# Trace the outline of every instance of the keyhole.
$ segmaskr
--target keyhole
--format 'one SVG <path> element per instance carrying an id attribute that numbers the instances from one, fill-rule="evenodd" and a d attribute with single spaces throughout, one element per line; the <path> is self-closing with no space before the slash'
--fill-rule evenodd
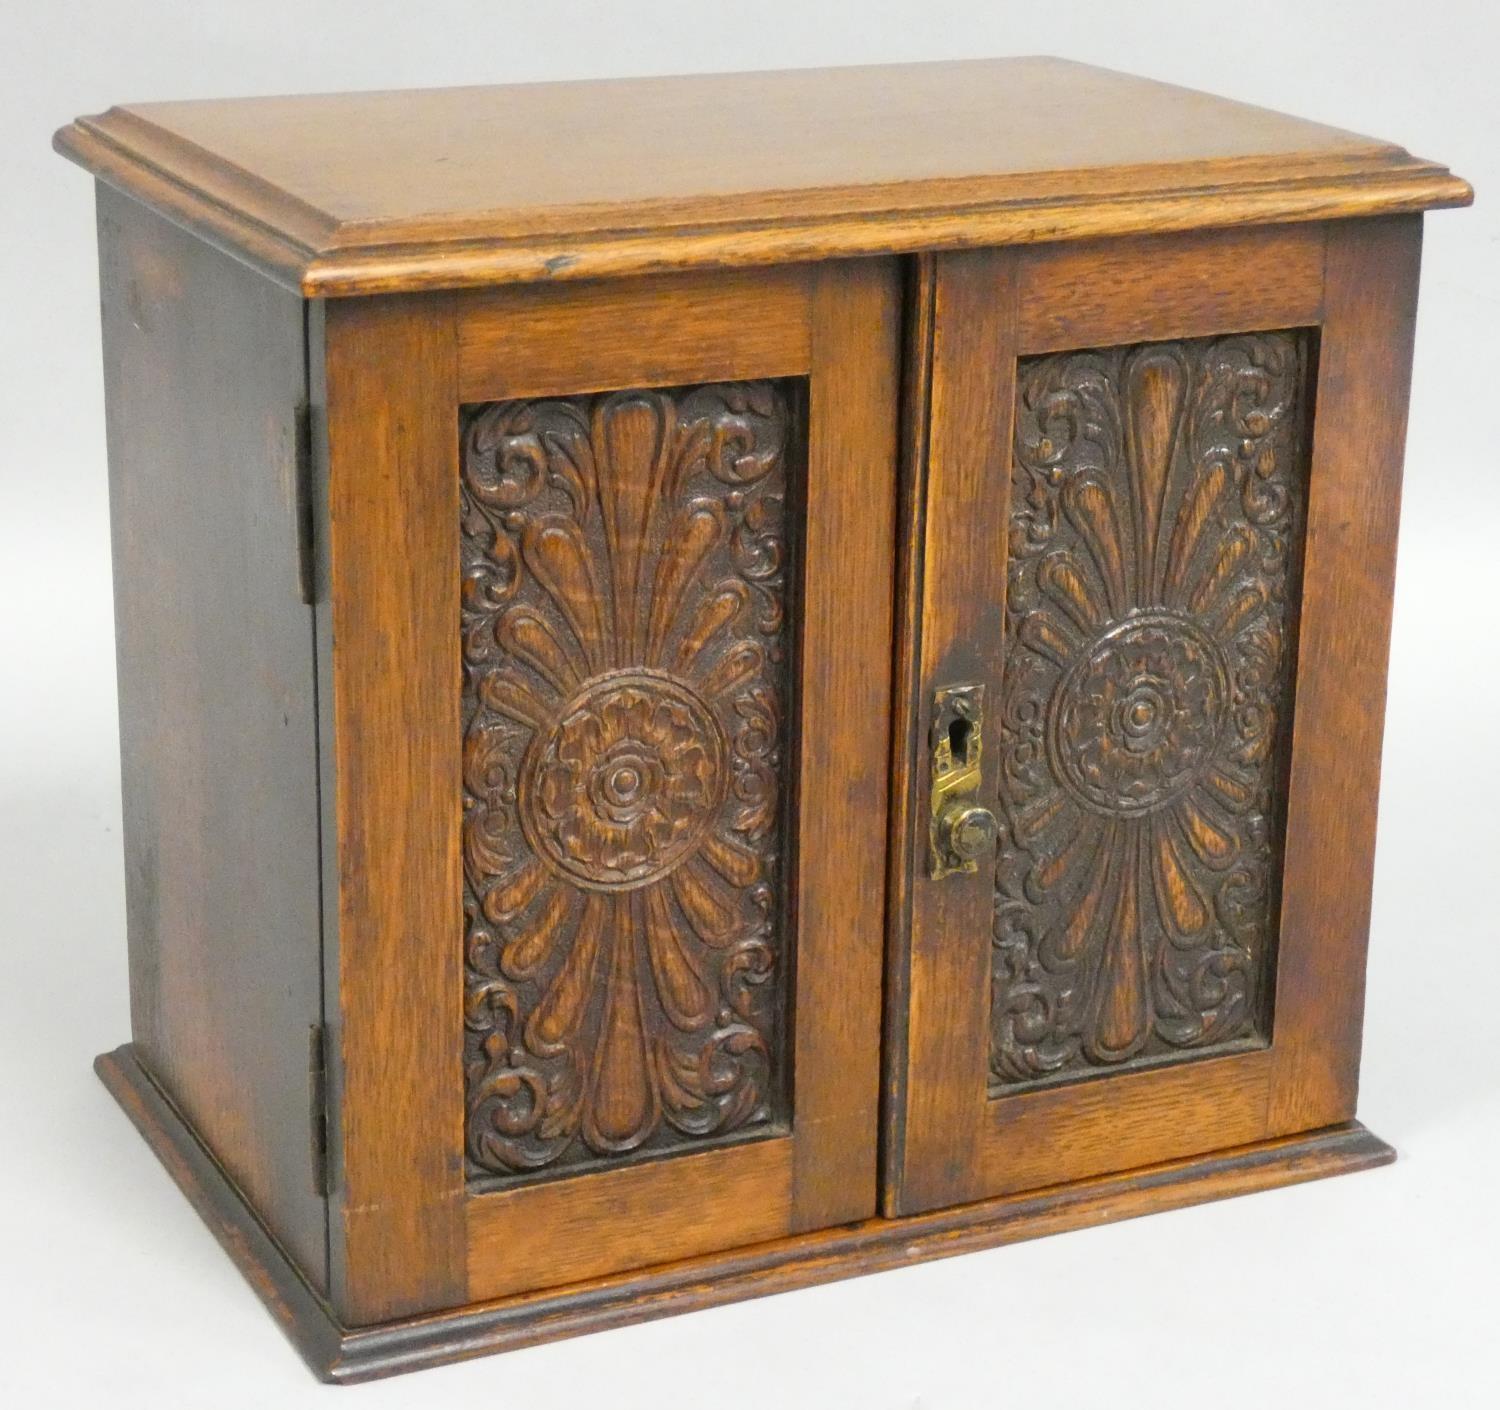
<path id="1" fill-rule="evenodd" d="M 948 738 L 952 760 L 957 764 L 966 764 L 970 739 L 973 726 L 968 720 L 956 716 L 948 723 Z"/>

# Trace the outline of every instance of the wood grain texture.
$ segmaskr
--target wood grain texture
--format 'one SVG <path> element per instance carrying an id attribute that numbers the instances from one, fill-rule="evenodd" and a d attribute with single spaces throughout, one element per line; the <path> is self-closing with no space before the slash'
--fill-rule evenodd
<path id="1" fill-rule="evenodd" d="M 1385 143 L 1195 92 L 1055 59 L 1025 59 L 387 93 L 133 105 L 79 120 L 56 135 L 58 150 L 182 224 L 308 294 L 334 295 L 591 277 L 898 251 L 1045 241 L 1406 211 L 1469 202 L 1470 188 L 1441 167 Z"/>
<path id="2" fill-rule="evenodd" d="M 926 876 L 928 775 L 924 756 L 933 690 L 942 685 L 982 684 L 998 700 L 1004 613 L 1008 467 L 1015 368 L 1015 253 L 1002 251 L 937 256 L 931 318 L 933 371 L 926 450 L 921 613 L 916 625 L 920 655 L 912 736 L 923 761 L 907 778 L 906 830 L 892 840 L 908 883 L 909 912 L 890 915 L 893 928 L 910 930 L 904 1048 L 893 1051 L 891 1086 L 902 1127 L 887 1164 L 889 1188 L 884 1198 L 887 1212 L 910 1213 L 979 1197 L 982 1175 L 974 1108 L 983 1098 L 988 1040 L 987 940 L 992 902 L 988 869 L 933 882 Z M 986 717 L 983 748 L 993 759 L 999 740 L 997 715 Z"/>
<path id="3" fill-rule="evenodd" d="M 1039 1181 L 1088 1178 L 1136 1164 L 1332 1124 L 1353 1114 L 1379 759 L 1380 721 L 1419 236 L 1416 219 L 1338 224 L 1326 231 L 1327 279 L 1309 302 L 1323 309 L 1300 595 L 1294 581 L 1298 450 L 1283 434 L 1298 418 L 1270 360 L 1248 351 L 1272 335 L 1210 340 L 1205 347 L 1238 348 L 1247 393 L 1203 422 L 1202 433 L 1226 437 L 1223 466 L 1244 465 L 1235 484 L 1247 527 L 1213 519 L 1215 552 L 1263 539 L 1255 560 L 1279 578 L 1235 595 L 1248 625 L 1272 603 L 1281 625 L 1256 637 L 1280 646 L 1246 677 L 1271 689 L 1301 609 L 1290 768 L 1271 766 L 1270 738 L 1235 755 L 1270 770 L 1256 786 L 1272 853 L 1277 813 L 1287 817 L 1274 1016 L 1268 1050 L 1247 1034 L 1198 1067 L 1139 1069 L 1046 1090 L 1006 1088 L 1060 1054 L 1058 1016 L 1087 999 L 1088 983 L 1065 983 L 1048 997 L 1045 970 L 1001 969 L 1001 1082 L 987 1103 L 977 1088 L 966 1025 L 977 979 L 967 957 L 983 943 L 989 919 L 963 912 L 954 877 L 935 883 L 911 871 L 910 995 L 904 1034 L 908 1071 L 928 1073 L 926 1090 L 908 1085 L 904 1112 L 887 1120 L 897 1209 L 920 1188 L 950 1200 L 1023 1190 Z M 964 523 L 942 530 L 943 505 L 984 503 L 983 488 L 942 494 L 937 447 L 946 433 L 957 471 L 989 482 L 988 501 L 999 502 L 983 397 L 961 390 L 988 375 L 992 406 L 1004 372 L 979 370 L 976 356 L 943 356 L 943 259 L 939 261 L 924 555 L 921 691 L 947 679 L 948 664 L 932 648 L 979 598 L 1001 605 L 999 535 L 963 548 Z M 1114 351 L 1081 355 L 1078 406 L 1059 386 L 1030 384 L 1069 364 L 1069 353 L 1027 362 L 1016 457 L 1041 475 L 1022 495 L 1020 545 L 1029 554 L 1036 533 L 1080 534 L 1080 564 L 1132 561 L 1106 531 L 1110 429 L 1120 419 L 1105 404 Z M 1065 670 L 1067 634 L 1089 619 L 1086 574 L 1055 572 L 1040 595 L 1022 563 L 1010 565 L 1019 633 Z M 1135 458 L 1166 441 L 1174 377 L 1159 343 L 1139 369 L 1145 401 L 1117 429 Z M 1150 905 L 1173 904 L 1185 925 L 1184 888 L 1142 866 L 1134 902 L 1117 886 L 1106 933 L 1115 948 Z M 1003 251 L 974 259 L 974 306 L 1014 309 L 1016 270 L 1029 256 Z M 1045 886 L 1034 877 L 1003 895 L 1033 908 L 1086 850 L 1075 840 L 1033 838 Z M 1103 754 L 1113 726 L 1101 719 L 1077 736 L 1093 752 L 1075 787 L 1101 818 L 1110 812 L 1092 792 L 1123 776 Z M 1033 940 L 1061 945 L 1091 913 L 1080 901 L 1057 924 L 995 929 L 1000 950 Z M 1058 749 L 1057 712 L 1004 697 L 999 706 L 1015 748 L 1028 722 L 1049 733 L 1036 749 Z M 1065 483 L 1070 434 L 1090 442 L 1077 502 L 1049 509 L 1050 495 Z M 1222 315 L 1210 287 L 1195 314 L 1191 288 L 1176 292 L 1149 272 L 1135 286 L 1158 284 L 1190 323 Z M 1138 523 L 1148 504 L 1136 488 L 1116 497 L 1116 523 Z M 1014 337 L 1003 316 L 984 343 L 1007 368 Z M 1093 1013 L 1111 1051 L 1127 1008 L 1116 1004 Z M 1233 991 L 1228 970 L 1194 992 L 1214 1006 Z M 1165 267 L 1186 279 L 1198 265 L 1162 243 Z M 1276 893 L 1269 871 L 1243 893 L 1264 908 Z M 1101 276 L 1122 267 L 1117 248 L 1093 246 Z M 1096 302 L 1102 335 L 1119 331 L 1118 307 Z M 945 1002 L 928 1005 L 923 986 L 946 973 Z M 943 431 L 947 406 L 968 408 L 958 432 Z M 1027 773 L 1032 754 L 1015 750 L 1006 767 Z M 1006 818 L 1009 832 L 1042 826 L 1029 816 Z M 1150 626 L 1137 610 L 1120 642 Z M 1170 685 L 1171 670 L 1151 672 L 1152 690 Z M 1052 761 L 1047 779 L 1069 777 L 1066 761 Z M 1212 379 L 1194 376 L 1195 397 L 1212 392 Z M 1089 267 L 1080 254 L 1072 266 L 1085 287 Z M 1071 325 L 1088 346 L 1089 323 Z M 1157 954 L 1186 953 L 1179 940 Z M 1083 693 L 1097 706 L 1108 689 Z M 1058 625 L 1065 601 L 1075 616 Z"/>
<path id="4" fill-rule="evenodd" d="M 314 1273 L 276 1235 L 259 1210 L 247 1202 L 246 1194 L 207 1143 L 207 1139 L 142 1062 L 138 1045 L 130 1043 L 99 1055 L 94 1062 L 95 1073 L 251 1286 L 277 1324 L 315 1371 L 332 1364 L 339 1356 L 343 1334 L 321 1291 L 314 1288 Z M 155 1231 L 143 1228 L 142 1237 L 150 1238 Z"/>
<path id="5" fill-rule="evenodd" d="M 98 175 L 119 638 L 133 1043 L 97 1068 L 321 1375 L 357 1379 L 1389 1159 L 1354 1122 L 1395 534 L 1423 209 L 1469 201 L 1466 183 L 1394 146 L 1211 97 L 1052 59 L 1029 60 L 141 106 L 78 120 L 55 143 Z M 998 861 L 964 871 L 997 824 L 986 811 L 938 867 L 934 750 L 999 814 Z M 984 688 L 982 750 L 936 703 Z M 313 484 L 296 469 L 311 426 Z"/>
<path id="6" fill-rule="evenodd" d="M 887 813 L 898 413 L 900 285 L 894 260 L 870 260 L 825 266 L 818 272 L 812 299 L 804 569 L 799 615 L 801 684 L 795 802 L 799 846 L 794 908 L 798 940 L 793 1073 L 796 1117 L 791 1232 L 867 1216 L 876 1209 L 881 1004 L 885 917 L 884 862 Z"/>
<path id="7" fill-rule="evenodd" d="M 1189 1064 L 1119 1072 L 1066 1085 L 1036 1088 L 987 1101 L 980 1116 L 978 1183 L 988 1198 L 1117 1172 L 1138 1165 L 1182 1158 L 1264 1139 L 1274 1060 L 1263 1050 L 1204 1058 Z"/>
<path id="8" fill-rule="evenodd" d="M 1021 360 L 1012 461 L 1003 680 L 995 785 L 1002 825 L 996 875 L 990 1095 L 1134 1062 L 1174 1060 L 1227 1044 L 1268 1039 L 1308 466 L 1309 337 L 1301 332 L 1263 332 L 1050 354 Z"/>
<path id="9" fill-rule="evenodd" d="M 1396 544 L 1421 249 L 1420 217 L 1344 224 L 1330 230 L 1312 456 L 1297 696 L 1292 748 L 1275 1028 L 1279 1063 L 1268 1124 L 1277 1133 L 1352 1117 L 1357 1092 Z"/>
<path id="10" fill-rule="evenodd" d="M 908 262 L 903 293 L 902 365 L 899 494 L 896 527 L 896 571 L 887 862 L 886 968 L 883 1019 L 880 1160 L 880 1213 L 889 1217 L 898 1213 L 896 1196 L 905 1162 L 911 964 L 909 919 L 916 879 L 913 868 L 913 848 L 926 825 L 918 791 L 920 778 L 928 774 L 926 754 L 917 744 L 922 713 L 920 683 L 929 427 L 936 314 L 936 257 L 925 253 Z"/>
<path id="11" fill-rule="evenodd" d="M 476 1295 L 544 1285 L 568 1269 L 603 1276 L 633 1265 L 648 1242 L 686 1256 L 873 1212 L 883 899 L 881 876 L 889 698 L 889 654 L 898 316 L 894 262 L 825 266 L 801 297 L 721 303 L 719 316 L 785 326 L 774 337 L 808 349 L 795 381 L 674 391 L 672 406 L 734 415 L 714 432 L 707 421 L 683 443 L 706 450 L 720 442 L 736 484 L 721 509 L 750 516 L 734 540 L 750 614 L 795 646 L 785 765 L 769 762 L 791 799 L 788 931 L 794 958 L 790 1138 L 733 1142 L 711 1152 L 632 1160 L 600 1176 L 574 1167 L 539 1185 L 463 1187 L 462 999 L 460 561 L 481 574 L 475 591 L 509 582 L 497 563 L 461 560 L 460 473 L 464 425 L 500 454 L 505 474 L 469 473 L 466 484 L 509 502 L 532 462 L 503 451 L 517 414 L 545 423 L 547 445 L 587 422 L 590 454 L 621 454 L 667 394 L 639 389 L 574 400 L 593 408 L 582 423 L 555 400 L 461 407 L 458 356 L 468 318 L 493 319 L 486 299 L 441 296 L 329 303 L 312 331 L 326 377 L 317 395 L 328 448 L 319 607 L 331 797 L 329 893 L 337 898 L 339 1021 L 331 1046 L 336 1225 L 334 1303 L 347 1323 L 454 1305 Z M 632 345 L 617 340 L 618 365 L 598 355 L 596 311 L 561 290 L 545 321 L 609 385 L 634 369 Z M 664 280 L 658 297 L 684 292 L 684 320 L 661 319 L 666 354 L 691 373 L 694 348 L 712 365 L 720 339 L 698 290 Z M 545 647 L 538 599 L 506 635 L 498 665 L 506 680 L 526 661 L 556 671 L 562 658 Z M 780 427 L 787 508 L 754 505 L 754 470 L 770 468 L 744 419 Z M 652 570 L 673 560 L 651 534 L 626 533 L 620 516 L 656 502 L 633 483 L 617 494 L 603 480 L 593 489 L 614 519 L 619 547 L 651 547 Z M 615 622 L 613 670 L 649 666 L 651 632 L 670 620 L 653 611 Z M 775 732 L 754 728 L 735 745 L 736 799 L 749 800 L 754 760 Z M 816 543 L 816 564 L 773 543 L 783 511 Z M 630 562 L 606 552 L 594 569 L 618 591 L 643 581 Z M 629 1154 L 616 1126 L 624 1109 L 615 1086 L 593 1134 Z M 541 687 L 485 691 L 488 706 L 520 709 Z M 817 845 L 801 856 L 800 838 L 829 836 L 835 821 L 856 860 Z M 619 952 L 630 931 L 617 905 L 598 934 Z M 520 557 L 536 566 L 521 520 L 501 514 L 489 528 L 520 535 Z M 580 443 L 551 469 L 564 480 L 588 461 Z M 702 484 L 681 506 L 690 516 L 705 507 Z M 489 854 L 484 827 L 470 844 L 471 861 Z M 560 932 L 540 920 L 530 933 L 551 943 Z M 571 589 L 562 595 L 574 615 L 586 605 Z M 494 344 L 500 363 L 511 363 L 502 334 Z M 710 674 L 744 663 L 732 652 Z M 487 766 L 468 779 L 490 787 Z"/>
<path id="12" fill-rule="evenodd" d="M 692 1190 L 650 1217 L 658 1239 L 683 1255 L 724 1247 L 753 1230 L 764 1236 L 873 1212 L 877 1049 L 868 1039 L 879 1023 L 883 891 L 880 884 L 889 684 L 878 664 L 890 657 L 889 570 L 895 493 L 893 392 L 897 365 L 896 273 L 890 260 L 826 266 L 814 280 L 771 285 L 766 300 L 705 300 L 701 281 L 658 280 L 658 355 L 695 382 L 700 364 L 718 369 L 730 323 L 759 325 L 745 335 L 757 346 L 806 347 L 806 359 L 785 369 L 807 380 L 792 409 L 797 454 L 787 458 L 789 537 L 804 539 L 787 591 L 788 630 L 796 641 L 784 783 L 792 810 L 788 924 L 792 962 L 790 1174 L 772 1178 L 764 1162 L 781 1159 L 779 1142 L 740 1143 L 714 1152 L 624 1166 L 598 1185 L 594 1173 L 559 1176 L 545 1196 L 525 1187 L 472 1195 L 470 1277 L 475 1287 L 537 1285 L 569 1266 L 616 1272 L 641 1256 L 640 1221 L 555 1219 L 553 1236 L 507 1246 L 505 1231 L 527 1222 L 538 1208 L 594 1210 L 606 1195 L 611 1207 L 644 1212 L 662 1190 Z M 615 336 L 600 342 L 597 309 L 559 288 L 537 307 L 537 323 L 574 354 L 586 382 L 619 387 L 639 366 L 635 341 Z M 510 377 L 528 375 L 515 350 L 531 346 L 534 335 L 523 322 L 515 348 L 496 324 L 491 387 L 504 394 Z M 804 855 L 800 839 L 827 836 L 831 817 L 850 839 L 857 865 L 815 844 Z M 461 346 L 469 317 L 491 327 L 489 297 L 462 296 L 457 303 Z M 868 597 L 856 599 L 845 590 L 850 578 L 866 584 Z M 670 316 L 680 298 L 683 318 Z"/>
<path id="13" fill-rule="evenodd" d="M 573 1283 L 659 1263 L 765 1242 L 790 1233 L 788 1211 L 795 1208 L 793 1183 L 794 1141 L 784 1137 L 745 1142 L 612 1168 L 596 1168 L 573 1179 L 550 1181 L 508 1191 L 502 1196 L 478 1194 L 467 1201 L 469 1300 L 480 1301 Z"/>
<path id="14" fill-rule="evenodd" d="M 662 387 L 689 382 L 792 376 L 805 373 L 810 356 L 808 308 L 813 270 L 805 265 L 773 269 L 587 282 L 561 286 L 523 286 L 473 294 L 465 300 L 459 335 L 460 395 L 467 402 L 627 387 Z"/>
<path id="15" fill-rule="evenodd" d="M 1079 1183 L 904 1219 L 876 1219 L 591 1282 L 363 1329 L 343 1327 L 304 1282 L 187 1125 L 145 1074 L 128 1046 L 98 1058 L 96 1071 L 313 1371 L 328 1382 L 354 1383 L 674 1314 L 1061 1232 L 1379 1166 L 1395 1159 L 1392 1149 L 1356 1122 Z"/>
<path id="16" fill-rule="evenodd" d="M 462 951 L 455 938 L 460 887 L 460 717 L 456 345 L 451 309 L 443 299 L 338 302 L 324 311 L 321 425 L 326 426 L 327 456 L 318 539 L 325 559 L 318 642 L 331 679 L 320 709 L 333 790 L 331 832 L 325 840 L 325 884 L 334 907 L 331 968 L 338 1000 L 328 1055 L 332 1071 L 335 1171 L 331 1296 L 343 1319 L 355 1325 L 464 1300 L 465 1282 L 461 1043 Z"/>
<path id="17" fill-rule="evenodd" d="M 1247 332 L 1308 326 L 1321 322 L 1325 224 L 1313 223 L 1270 231 L 1212 231 L 1170 236 L 1070 243 L 1029 248 L 1019 255 L 1018 345 L 1022 355 L 1201 336 L 1228 331 Z"/>
<path id="18" fill-rule="evenodd" d="M 113 191 L 100 188 L 98 210 L 121 741 L 127 932 L 130 957 L 132 1029 L 141 1057 L 212 1145 L 232 1177 L 316 1283 L 325 1281 L 325 1213 L 310 1155 L 308 1034 L 321 1019 L 316 732 L 311 610 L 302 601 L 299 566 L 302 519 L 297 470 L 298 412 L 306 393 L 301 301 Z"/>
<path id="19" fill-rule="evenodd" d="M 786 1130 L 789 1116 L 787 879 L 791 864 L 784 779 L 788 724 L 794 713 L 788 585 L 800 565 L 788 495 L 803 482 L 800 382 L 739 381 L 477 404 L 464 410 L 461 505 L 464 773 L 466 1151 L 471 1182 L 607 1164 L 645 1150 L 663 1153 L 757 1128 Z"/>

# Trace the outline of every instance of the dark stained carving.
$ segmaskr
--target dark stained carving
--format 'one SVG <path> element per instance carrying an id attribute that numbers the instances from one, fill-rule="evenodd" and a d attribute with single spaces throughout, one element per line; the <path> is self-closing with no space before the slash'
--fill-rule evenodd
<path id="1" fill-rule="evenodd" d="M 1019 365 L 1000 730 L 1001 833 L 994 928 L 991 1093 L 1019 1084 L 1267 1037 L 1279 878 L 1282 773 L 1289 736 L 1296 603 L 1306 482 L 1304 335 L 1268 333 L 1028 358 Z"/>
<path id="2" fill-rule="evenodd" d="M 782 1119 L 782 807 L 777 784 L 788 704 L 785 502 L 791 418 L 787 390 L 779 383 L 742 383 L 491 404 L 466 411 L 463 430 L 462 507 L 467 1150 L 471 1179 L 562 1168 L 642 1149 L 663 1149 Z"/>

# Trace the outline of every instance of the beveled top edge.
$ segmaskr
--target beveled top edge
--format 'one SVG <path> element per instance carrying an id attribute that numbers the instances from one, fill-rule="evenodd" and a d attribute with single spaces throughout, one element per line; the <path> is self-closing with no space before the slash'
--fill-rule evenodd
<path id="1" fill-rule="evenodd" d="M 97 176 L 307 297 L 345 296 L 776 263 L 785 261 L 1412 212 L 1469 204 L 1473 190 L 1444 167 L 1414 157 L 1400 147 L 1205 95 L 1057 60 L 1009 60 L 571 84 L 118 107 L 60 129 L 53 145 Z M 961 168 L 974 144 L 931 122 L 949 145 L 935 155 L 924 148 L 908 159 L 914 174 L 895 179 L 753 185 L 734 192 L 671 190 L 663 161 L 615 182 L 640 190 L 614 199 L 547 201 L 548 182 L 504 206 L 425 210 L 420 191 L 404 213 L 381 216 L 358 211 L 365 170 L 391 176 L 362 150 L 320 191 L 319 163 L 298 169 L 299 180 L 273 180 L 213 148 L 164 123 L 236 136 L 250 107 L 303 123 L 307 103 L 328 108 L 425 104 L 429 126 L 453 104 L 512 105 L 538 89 L 554 98 L 634 91 L 651 100 L 635 122 L 666 132 L 659 109 L 715 80 L 747 89 L 797 79 L 801 90 L 865 86 L 859 102 L 832 109 L 837 118 L 868 111 L 872 83 L 964 81 L 969 104 L 991 104 L 999 131 L 985 139 L 1004 146 L 1011 111 L 990 91 L 1001 69 L 1044 94 L 1070 82 L 1097 106 L 1131 97 L 1154 106 L 1153 142 L 1180 111 L 1211 114 L 1229 133 L 1226 156 L 1092 164 L 1077 131 L 1061 142 L 1066 156 L 1084 150 L 1085 160 L 1048 168 L 1049 148 L 986 172 Z M 839 153 L 794 160 L 792 176 L 837 174 Z M 868 174 L 895 168 L 844 134 Z M 425 189 L 436 197 L 455 190 L 450 170 Z M 494 163 L 492 146 L 484 146 L 474 160 Z M 775 152 L 760 168 L 781 174 Z M 1250 146 L 1266 132 L 1269 151 Z M 560 140 L 545 130 L 533 142 Z"/>

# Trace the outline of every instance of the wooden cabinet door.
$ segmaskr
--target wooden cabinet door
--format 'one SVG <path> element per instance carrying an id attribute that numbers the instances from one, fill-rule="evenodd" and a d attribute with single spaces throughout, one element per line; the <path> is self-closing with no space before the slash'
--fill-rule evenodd
<path id="1" fill-rule="evenodd" d="M 1346 1121 L 1354 1110 L 1398 492 L 1420 237 L 1417 217 L 942 256 L 923 262 L 916 303 L 913 405 L 928 411 L 912 447 L 918 475 L 906 586 L 893 891 L 893 957 L 885 1211 L 903 1214 L 1162 1162 Z"/>
<path id="2" fill-rule="evenodd" d="M 335 857 L 329 875 L 335 933 L 334 1298 L 354 1323 L 525 1293 L 870 1216 L 876 1205 L 900 289 L 894 260 L 330 304 L 324 312 L 328 578 L 323 630 Z"/>

